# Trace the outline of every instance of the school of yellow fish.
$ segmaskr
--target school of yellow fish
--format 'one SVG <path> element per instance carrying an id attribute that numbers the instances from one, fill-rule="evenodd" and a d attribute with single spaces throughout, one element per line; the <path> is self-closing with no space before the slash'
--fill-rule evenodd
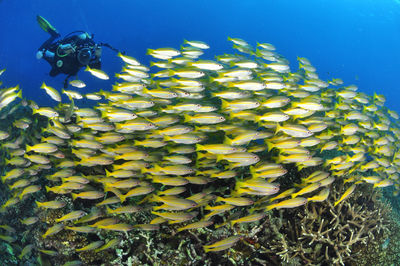
<path id="1" fill-rule="evenodd" d="M 186 41 L 180 50 L 172 48 L 149 49 L 147 53 L 155 59 L 148 68 L 130 56 L 118 54 L 125 64 L 121 73 L 115 75 L 119 81 L 110 90 L 84 94 L 85 83 L 79 80 L 71 81 L 70 85 L 80 90 L 61 90 L 70 99 L 63 103 L 59 91 L 43 83 L 39 92 L 60 103 L 55 107 L 40 107 L 29 101 L 33 116 L 13 122 L 13 129 L 0 132 L 2 150 L 6 151 L 6 170 L 1 177 L 2 182 L 8 186 L 12 196 L 1 206 L 2 212 L 14 207 L 41 190 L 50 201 L 36 202 L 37 207 L 44 210 L 64 208 L 65 202 L 53 199 L 59 194 L 97 206 L 97 210 L 90 213 L 80 210 L 65 213 L 43 232 L 43 239 L 64 230 L 72 230 L 82 233 L 92 233 L 98 230 L 109 230 L 125 232 L 133 230 L 158 230 L 163 223 L 182 224 L 176 231 L 212 226 L 214 216 L 220 216 L 240 209 L 246 214 L 225 223 L 232 225 L 257 221 L 264 218 L 268 210 L 301 206 L 311 201 L 320 202 L 328 199 L 332 182 L 344 182 L 347 189 L 335 206 L 350 196 L 360 183 L 368 183 L 376 187 L 395 186 L 397 192 L 399 187 L 398 172 L 400 166 L 398 114 L 384 107 L 385 98 L 381 95 L 370 96 L 357 90 L 356 85 L 344 86 L 341 79 L 321 80 L 309 60 L 298 57 L 299 69 L 292 73 L 288 61 L 276 52 L 273 45 L 259 42 L 255 48 L 242 39 L 228 37 L 237 53 L 216 56 L 214 60 L 198 59 L 209 46 L 202 41 Z M 36 116 L 46 117 L 48 124 L 37 136 L 30 137 L 28 142 L 25 136 L 14 137 L 12 132 L 29 127 Z M 285 190 L 280 189 L 280 181 L 287 177 L 289 168 L 299 172 L 306 168 L 314 170 L 297 184 Z M 114 216 L 122 213 L 133 216 L 140 212 L 150 212 L 155 218 L 148 224 L 120 223 Z M 22 94 L 17 86 L 0 90 L 0 110 L 9 105 Z M 224 250 L 233 246 L 242 236 L 233 236 L 203 247 L 206 252 Z M 75 250 L 79 252 L 89 250 L 99 251 L 117 246 L 121 240 L 117 238 L 106 243 L 97 241 Z M 3 224 L 0 238 L 10 242 L 15 241 L 11 229 Z M 96 78 L 107 80 L 109 76 L 101 70 L 86 68 Z M 83 97 L 96 103 L 90 108 L 78 108 L 78 103 Z M 38 217 L 23 217 L 20 222 L 29 227 L 38 222 Z M 29 244 L 21 252 L 21 259 L 35 247 Z M 47 254 L 55 251 L 39 250 Z M 141 207 L 150 204 L 150 210 Z"/>

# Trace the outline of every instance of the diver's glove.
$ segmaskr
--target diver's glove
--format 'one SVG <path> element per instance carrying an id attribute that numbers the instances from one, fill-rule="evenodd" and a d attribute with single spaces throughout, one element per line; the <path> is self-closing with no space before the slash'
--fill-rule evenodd
<path id="1" fill-rule="evenodd" d="M 38 59 L 42 59 L 43 57 L 47 59 L 53 59 L 55 55 L 54 53 L 47 50 L 39 50 L 36 54 L 36 58 Z"/>
<path id="2" fill-rule="evenodd" d="M 39 51 L 36 53 L 36 57 L 38 60 L 43 58 L 43 51 Z"/>

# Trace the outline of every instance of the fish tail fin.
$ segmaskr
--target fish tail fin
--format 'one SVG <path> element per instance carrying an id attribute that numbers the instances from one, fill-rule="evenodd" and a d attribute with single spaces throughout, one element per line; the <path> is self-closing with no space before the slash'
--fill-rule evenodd
<path id="1" fill-rule="evenodd" d="M 228 101 L 227 101 L 223 99 L 221 99 L 221 107 L 222 109 L 226 109 L 227 108 L 229 104 Z"/>
<path id="2" fill-rule="evenodd" d="M 163 169 L 160 165 L 156 164 L 154 166 L 154 171 L 161 171 Z"/>
<path id="3" fill-rule="evenodd" d="M 230 137 L 225 136 L 224 143 L 225 144 L 232 145 L 232 139 L 228 138 Z"/>
<path id="4" fill-rule="evenodd" d="M 22 90 L 19 90 L 17 94 L 16 95 L 17 97 L 22 98 Z"/>
<path id="5" fill-rule="evenodd" d="M 188 114 L 184 114 L 184 123 L 189 122 L 190 122 L 191 118 Z"/>
<path id="6" fill-rule="evenodd" d="M 276 125 L 276 129 L 275 134 L 276 134 L 282 130 L 282 128 L 279 124 L 278 122 Z"/>
<path id="7" fill-rule="evenodd" d="M 245 190 L 246 189 L 241 188 L 237 188 L 237 189 L 231 192 L 231 196 L 235 197 L 238 196 L 242 195 Z"/>
<path id="8" fill-rule="evenodd" d="M 199 152 L 195 153 L 197 154 L 197 159 L 199 160 L 205 157 L 206 157 L 206 153 Z"/>
<path id="9" fill-rule="evenodd" d="M 109 172 L 106 168 L 105 170 L 106 174 L 106 177 L 110 177 L 110 170 Z"/>
<path id="10" fill-rule="evenodd" d="M 296 163 L 296 165 L 298 169 L 298 171 L 301 171 L 305 166 L 305 165 L 300 163 Z"/>
<path id="11" fill-rule="evenodd" d="M 32 150 L 32 146 L 26 145 L 26 152 L 30 152 Z"/>
<path id="12" fill-rule="evenodd" d="M 196 151 L 204 150 L 204 145 L 198 144 L 196 144 Z"/>
<path id="13" fill-rule="evenodd" d="M 274 148 L 274 144 L 271 142 L 266 141 L 267 147 L 268 147 L 268 151 L 270 151 Z"/>
<path id="14" fill-rule="evenodd" d="M 108 184 L 105 184 L 104 188 L 104 192 L 108 192 L 112 190 L 112 186 L 111 188 Z"/>
<path id="15" fill-rule="evenodd" d="M 215 201 L 216 202 L 220 202 L 224 200 L 224 198 L 223 198 L 219 196 L 218 196 Z"/>
<path id="16" fill-rule="evenodd" d="M 143 93 L 149 94 L 148 93 L 151 91 L 149 89 L 145 88 L 143 88 Z"/>
<path id="17" fill-rule="evenodd" d="M 175 72 L 173 70 L 169 69 L 168 72 L 169 77 L 170 76 L 174 76 L 175 74 Z"/>
<path id="18" fill-rule="evenodd" d="M 222 160 L 223 160 L 223 155 L 222 154 L 218 154 L 216 160 L 218 162 Z"/>
<path id="19" fill-rule="evenodd" d="M 119 198 L 121 202 L 121 203 L 125 202 L 126 198 L 126 195 L 120 195 Z"/>
<path id="20" fill-rule="evenodd" d="M 150 200 L 148 201 L 153 202 L 161 202 L 161 197 L 155 194 L 154 194 Z"/>
<path id="21" fill-rule="evenodd" d="M 149 171 L 148 170 L 146 167 L 141 167 L 140 170 L 141 174 L 143 174 Z"/>

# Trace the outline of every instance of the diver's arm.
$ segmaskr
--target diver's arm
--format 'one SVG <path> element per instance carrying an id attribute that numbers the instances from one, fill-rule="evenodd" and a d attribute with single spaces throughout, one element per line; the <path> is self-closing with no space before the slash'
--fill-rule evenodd
<path id="1" fill-rule="evenodd" d="M 44 49 L 45 50 L 39 50 L 36 55 L 36 58 L 39 59 L 43 58 L 47 61 L 51 63 L 55 61 L 54 60 L 55 54 L 54 53 Z"/>
<path id="2" fill-rule="evenodd" d="M 53 41 L 59 37 L 59 35 L 55 35 L 54 37 L 53 35 L 49 37 L 50 38 L 46 40 L 38 49 L 39 51 L 42 50 L 46 49 L 50 49 L 50 48 L 52 45 Z"/>
<path id="3" fill-rule="evenodd" d="M 39 48 L 37 53 L 36 54 L 36 58 L 39 59 L 43 58 L 47 61 L 52 62 L 54 61 L 55 51 L 55 47 L 57 47 L 58 46 L 58 42 L 53 43 L 55 39 L 58 38 L 59 35 L 56 36 L 52 35 L 49 39 L 44 42 Z"/>

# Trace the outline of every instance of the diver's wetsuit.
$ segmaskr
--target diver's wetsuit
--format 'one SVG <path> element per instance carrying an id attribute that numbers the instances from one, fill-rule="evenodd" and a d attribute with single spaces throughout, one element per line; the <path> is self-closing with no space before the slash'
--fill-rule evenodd
<path id="1" fill-rule="evenodd" d="M 76 75 L 81 68 L 87 65 L 92 68 L 101 69 L 101 47 L 96 44 L 93 40 L 92 37 L 85 33 L 81 32 L 75 32 L 62 39 L 54 42 L 60 35 L 57 33 L 51 34 L 51 36 L 48 40 L 44 42 L 38 50 L 43 52 L 43 57 L 51 66 L 50 76 L 54 77 L 61 73 L 67 74 L 68 77 Z M 69 44 L 67 52 L 62 48 Z"/>

